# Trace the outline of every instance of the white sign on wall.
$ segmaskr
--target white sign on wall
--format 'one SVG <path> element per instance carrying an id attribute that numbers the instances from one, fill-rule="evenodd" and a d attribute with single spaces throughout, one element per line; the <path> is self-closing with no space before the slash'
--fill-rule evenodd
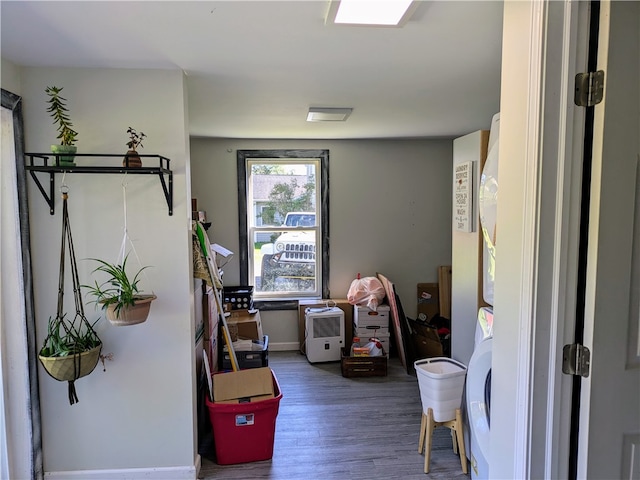
<path id="1" fill-rule="evenodd" d="M 473 162 L 469 161 L 455 165 L 454 169 L 453 202 L 453 221 L 455 230 L 463 232 L 472 232 L 474 227 L 473 216 Z"/>

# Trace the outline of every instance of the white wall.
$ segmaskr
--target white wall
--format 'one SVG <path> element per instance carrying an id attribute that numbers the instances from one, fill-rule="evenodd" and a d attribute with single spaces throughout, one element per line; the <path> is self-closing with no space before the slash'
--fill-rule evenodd
<path id="1" fill-rule="evenodd" d="M 20 79 L 21 71 L 20 67 L 9 61 L 3 58 L 1 60 L 1 80 L 2 88 L 17 95 L 21 95 L 21 90 Z"/>
<path id="2" fill-rule="evenodd" d="M 453 140 L 453 165 L 469 162 L 473 162 L 474 175 L 473 182 L 473 201 L 472 216 L 474 220 L 474 225 L 471 232 L 461 232 L 452 227 L 452 285 L 451 289 L 452 299 L 451 309 L 452 343 L 451 348 L 452 358 L 468 365 L 474 349 L 474 341 L 479 305 L 478 299 L 481 288 L 481 279 L 480 263 L 481 251 L 478 196 L 481 170 L 481 162 L 487 154 L 483 150 L 483 131 L 478 131 Z"/>
<path id="3" fill-rule="evenodd" d="M 146 323 L 129 327 L 114 327 L 103 318 L 96 326 L 103 343 L 103 354 L 113 353 L 113 361 L 106 361 L 106 372 L 99 366 L 92 374 L 76 381 L 79 404 L 68 405 L 66 384 L 53 380 L 39 367 L 44 461 L 45 472 L 86 471 L 171 468 L 194 477 L 194 331 L 191 300 L 190 186 L 187 180 L 188 150 L 184 80 L 181 71 L 143 70 L 24 68 L 22 78 L 26 152 L 48 152 L 55 138 L 54 127 L 46 110 L 45 86 L 62 86 L 78 136 L 78 152 L 83 153 L 125 153 L 126 129 L 131 126 L 148 134 L 141 153 L 156 153 L 170 158 L 174 176 L 174 214 L 170 217 L 158 177 L 142 175 L 137 176 L 70 174 L 56 176 L 56 215 L 51 217 L 48 207 L 32 181 L 28 180 L 37 335 L 38 345 L 43 341 L 49 316 L 55 315 L 61 226 L 61 202 L 58 189 L 63 179 L 69 188 L 70 219 L 81 283 L 89 283 L 95 263 L 86 259 L 93 257 L 116 261 L 123 233 L 123 183 L 127 184 L 128 230 L 143 264 L 152 266 L 143 277 L 142 287 L 158 296 Z M 72 294 L 68 289 L 65 296 L 66 310 L 73 317 Z M 91 322 L 102 315 L 90 305 L 85 308 Z M 107 161 L 119 164 L 119 157 Z M 139 266 L 132 256 L 130 264 Z"/>
<path id="4" fill-rule="evenodd" d="M 452 140 L 331 140 L 321 141 L 212 139 L 192 138 L 191 142 L 192 194 L 198 201 L 198 209 L 206 211 L 212 226 L 209 232 L 210 240 L 238 252 L 238 227 L 236 153 L 238 149 L 279 149 L 296 148 L 329 149 L 330 245 L 330 290 L 332 298 L 345 298 L 350 284 L 357 274 L 373 277 L 378 271 L 394 282 L 407 317 L 415 318 L 417 310 L 417 282 L 437 282 L 437 267 L 451 263 L 451 206 Z M 225 283 L 230 285 L 239 283 L 239 264 L 236 256 L 225 268 Z M 270 338 L 271 342 L 290 341 L 282 338 Z"/>

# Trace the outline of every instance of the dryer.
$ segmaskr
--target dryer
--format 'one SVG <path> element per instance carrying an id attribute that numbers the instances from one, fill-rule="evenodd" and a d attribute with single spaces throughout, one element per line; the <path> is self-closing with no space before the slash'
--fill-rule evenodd
<path id="1" fill-rule="evenodd" d="M 489 471 L 488 459 L 489 455 L 490 414 L 491 388 L 492 337 L 487 337 L 478 344 L 470 360 L 467 372 L 466 385 L 466 403 L 470 435 L 470 447 L 471 479 L 488 479 Z"/>

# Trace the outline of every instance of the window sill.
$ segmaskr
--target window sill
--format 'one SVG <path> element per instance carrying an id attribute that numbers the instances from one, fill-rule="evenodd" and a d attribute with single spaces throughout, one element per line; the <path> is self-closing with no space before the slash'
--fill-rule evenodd
<path id="1" fill-rule="evenodd" d="M 254 298 L 253 307 L 261 311 L 271 311 L 294 310 L 298 310 L 299 300 L 255 300 Z"/>

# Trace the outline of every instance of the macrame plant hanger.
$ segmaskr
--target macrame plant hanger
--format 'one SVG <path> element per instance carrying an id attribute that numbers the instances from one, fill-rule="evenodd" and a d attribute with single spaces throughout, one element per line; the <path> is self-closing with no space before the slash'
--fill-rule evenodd
<path id="1" fill-rule="evenodd" d="M 127 199 L 126 190 L 127 186 L 126 177 L 126 172 L 122 183 L 123 199 L 123 236 L 116 264 L 123 265 L 124 267 L 124 262 L 127 257 L 126 248 L 128 243 L 138 263 L 138 266 L 142 269 L 141 273 L 148 282 L 148 280 L 139 256 L 135 248 L 135 246 L 128 233 L 127 220 Z"/>
<path id="2" fill-rule="evenodd" d="M 68 213 L 68 188 L 64 183 L 60 189 L 63 201 L 62 224 L 62 235 L 60 256 L 59 282 L 56 317 L 53 326 L 46 339 L 45 344 L 54 331 L 57 332 L 61 326 L 67 335 L 78 334 L 84 326 L 88 336 L 93 335 L 99 342 L 99 348 L 89 356 L 84 356 L 81 352 L 83 346 L 74 343 L 73 365 L 72 370 L 59 372 L 53 371 L 44 364 L 45 360 L 41 357 L 46 371 L 54 378 L 61 381 L 68 380 L 68 397 L 71 405 L 79 401 L 75 387 L 75 380 L 90 373 L 94 369 L 100 354 L 102 343 L 94 329 L 85 316 L 74 248 Z M 63 308 L 65 269 L 65 255 L 68 242 L 75 308 L 75 315 L 72 322 L 65 322 Z"/>

